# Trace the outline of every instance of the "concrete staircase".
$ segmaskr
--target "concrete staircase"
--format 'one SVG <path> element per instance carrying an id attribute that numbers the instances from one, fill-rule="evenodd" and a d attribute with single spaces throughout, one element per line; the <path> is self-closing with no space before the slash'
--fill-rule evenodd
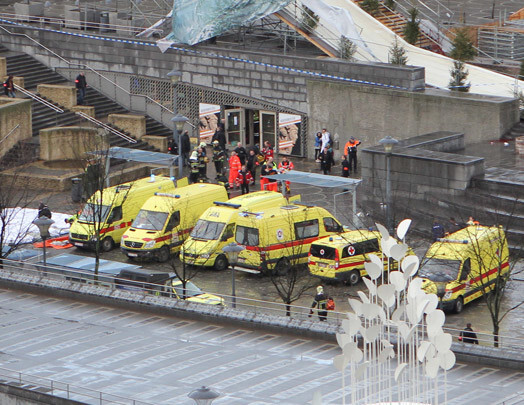
<path id="1" fill-rule="evenodd" d="M 381 3 L 377 12 L 372 16 L 380 22 L 398 35 L 403 37 L 403 33 L 408 20 L 406 17 L 399 13 L 386 7 L 383 3 Z M 415 45 L 421 48 L 431 50 L 436 52 L 440 52 L 440 47 L 425 34 L 422 31 L 419 36 L 419 39 Z M 364 0 L 352 0 L 360 6 Z"/>
<path id="2" fill-rule="evenodd" d="M 509 140 L 524 136 L 524 119 L 522 119 L 514 125 L 508 132 L 508 133 L 503 136 L 503 139 L 507 139 Z"/>
<path id="3" fill-rule="evenodd" d="M 0 45 L 0 56 L 6 57 L 8 74 L 24 77 L 24 88 L 35 93 L 38 84 L 72 84 L 63 77 L 28 55 L 17 52 L 13 52 Z M 56 126 L 64 126 L 81 124 L 91 125 L 72 112 L 60 106 L 66 112 L 59 114 L 37 102 L 32 102 L 33 137 L 38 136 L 40 129 Z M 131 113 L 120 105 L 88 86 L 86 94 L 86 103 L 95 107 L 95 114 L 97 119 L 106 123 L 108 114 L 126 114 Z M 172 130 L 149 117 L 146 117 L 146 133 L 150 135 L 172 137 Z M 119 146 L 150 150 L 155 149 L 141 140 L 135 144 L 131 144 L 116 135 L 110 134 L 110 140 L 111 146 Z M 114 128 L 126 133 L 119 128 Z"/>

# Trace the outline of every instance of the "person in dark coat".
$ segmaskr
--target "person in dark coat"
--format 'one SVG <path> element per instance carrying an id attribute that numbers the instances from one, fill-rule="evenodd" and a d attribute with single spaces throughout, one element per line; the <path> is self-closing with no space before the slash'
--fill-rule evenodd
<path id="1" fill-rule="evenodd" d="M 436 220 L 434 220 L 432 230 L 433 241 L 436 241 L 441 238 L 444 238 L 445 234 L 445 230 L 443 226 Z"/>
<path id="2" fill-rule="evenodd" d="M 331 167 L 333 163 L 333 153 L 328 144 L 328 147 L 325 147 L 321 153 L 319 157 L 321 162 L 321 169 L 323 172 L 323 174 L 329 175 L 331 170 Z"/>
<path id="3" fill-rule="evenodd" d="M 212 138 L 212 142 L 213 141 L 217 140 L 218 141 L 221 148 L 225 151 L 226 151 L 226 143 L 225 128 L 223 122 L 219 123 Z"/>
<path id="4" fill-rule="evenodd" d="M 341 176 L 346 178 L 349 177 L 350 171 L 350 165 L 348 161 L 345 156 L 342 156 L 341 161 L 342 171 Z"/>
<path id="5" fill-rule="evenodd" d="M 329 297 L 325 294 L 322 286 L 317 286 L 317 293 L 315 297 L 311 306 L 309 317 L 311 317 L 313 313 L 315 308 L 317 309 L 318 315 L 320 321 L 326 321 L 328 312 L 326 307 L 328 298 Z"/>
<path id="6" fill-rule="evenodd" d="M 9 97 L 14 98 L 16 97 L 14 83 L 12 74 L 11 76 L 10 74 L 4 83 L 4 89 L 5 95 Z"/>
<path id="7" fill-rule="evenodd" d="M 460 332 L 459 341 L 461 341 L 464 343 L 476 344 L 478 345 L 479 344 L 477 336 L 475 332 L 473 331 L 471 323 L 467 323 L 466 328 L 462 331 Z"/>
<path id="8" fill-rule="evenodd" d="M 178 146 L 175 140 L 174 139 L 170 139 L 168 143 L 168 152 L 169 154 L 178 155 Z"/>
<path id="9" fill-rule="evenodd" d="M 183 164 L 186 166 L 190 165 L 189 164 L 189 156 L 191 149 L 189 135 L 187 129 L 181 136 L 180 142 L 181 144 L 181 155 L 183 160 Z"/>
<path id="10" fill-rule="evenodd" d="M 234 150 L 239 158 L 242 165 L 245 165 L 246 162 L 247 152 L 246 150 L 240 142 L 239 142 Z"/>
<path id="11" fill-rule="evenodd" d="M 259 164 L 258 157 L 255 149 L 250 149 L 248 156 L 246 160 L 246 167 L 249 171 L 251 174 L 253 178 L 253 184 L 255 184 L 256 180 L 256 173 L 257 167 Z"/>
<path id="12" fill-rule="evenodd" d="M 83 72 L 82 72 L 76 77 L 75 84 L 77 91 L 77 104 L 79 105 L 83 105 L 85 100 L 87 84 L 85 76 Z"/>
<path id="13" fill-rule="evenodd" d="M 52 215 L 51 211 L 45 203 L 41 202 L 38 209 L 38 218 L 42 217 L 46 217 L 49 219 L 51 219 Z"/>

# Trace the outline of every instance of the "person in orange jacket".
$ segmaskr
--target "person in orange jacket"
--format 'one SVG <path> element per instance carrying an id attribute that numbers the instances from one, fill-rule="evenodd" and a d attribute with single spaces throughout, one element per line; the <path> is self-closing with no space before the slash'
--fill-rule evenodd
<path id="1" fill-rule="evenodd" d="M 361 144 L 361 141 L 357 140 L 353 137 L 351 137 L 349 141 L 345 144 L 344 151 L 344 156 L 348 158 L 347 159 L 349 164 L 349 174 L 351 171 L 351 167 L 353 162 L 354 173 L 355 172 L 356 174 L 357 168 L 357 146 Z"/>
<path id="2" fill-rule="evenodd" d="M 231 190 L 236 185 L 238 189 L 238 184 L 237 180 L 238 174 L 241 169 L 241 164 L 240 160 L 235 151 L 232 151 L 228 162 L 229 164 L 229 183 Z"/>

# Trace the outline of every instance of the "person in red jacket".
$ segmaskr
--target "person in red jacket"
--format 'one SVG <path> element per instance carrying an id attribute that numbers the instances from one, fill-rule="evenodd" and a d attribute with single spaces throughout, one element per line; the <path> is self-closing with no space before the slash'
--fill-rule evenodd
<path id="1" fill-rule="evenodd" d="M 270 157 L 272 158 L 274 157 L 274 153 L 273 148 L 268 140 L 264 142 L 264 147 L 262 150 L 262 154 L 264 155 L 265 159 L 266 163 Z"/>
<path id="2" fill-rule="evenodd" d="M 284 156 L 278 166 L 279 172 L 282 173 L 294 169 L 294 164 L 285 156 Z"/>
<path id="3" fill-rule="evenodd" d="M 253 183 L 255 181 L 254 180 L 249 170 L 248 171 L 245 165 L 243 165 L 236 178 L 237 184 L 240 184 L 242 194 L 246 194 L 249 193 L 249 185 Z"/>
<path id="4" fill-rule="evenodd" d="M 232 151 L 228 162 L 229 164 L 229 184 L 231 189 L 233 189 L 235 185 L 238 187 L 237 177 L 240 170 L 242 168 L 240 160 L 235 151 Z"/>

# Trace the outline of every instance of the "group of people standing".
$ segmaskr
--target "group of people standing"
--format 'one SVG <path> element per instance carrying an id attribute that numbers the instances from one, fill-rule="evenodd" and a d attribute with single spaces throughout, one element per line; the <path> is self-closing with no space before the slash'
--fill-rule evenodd
<path id="1" fill-rule="evenodd" d="M 331 168 L 335 164 L 333 148 L 333 140 L 331 134 L 324 127 L 321 132 L 317 132 L 315 139 L 315 161 L 320 164 L 320 168 L 324 174 L 328 175 L 331 174 Z M 357 147 L 362 143 L 353 137 L 344 145 L 344 152 L 341 161 L 342 170 L 341 175 L 348 178 L 352 170 L 355 174 L 357 171 Z"/>
<path id="2" fill-rule="evenodd" d="M 212 140 L 212 158 L 208 158 L 206 151 L 206 145 L 203 141 L 192 153 L 188 161 L 190 168 L 190 181 L 194 183 L 209 181 L 207 174 L 207 164 L 212 161 L 215 168 L 217 182 L 229 189 L 240 189 L 242 194 L 250 193 L 250 187 L 256 184 L 258 168 L 260 167 L 260 180 L 262 189 L 276 190 L 277 186 L 276 181 L 263 176 L 280 173 L 294 168 L 293 163 L 285 156 L 277 167 L 274 161 L 274 151 L 272 145 L 266 140 L 261 151 L 257 145 L 247 148 L 240 142 L 236 143 L 235 148 L 229 151 L 226 148 L 226 137 L 223 123 L 219 123 Z M 182 156 L 190 149 L 188 135 L 187 139 L 181 138 Z M 170 153 L 178 154 L 178 148 L 176 144 L 168 146 Z"/>

